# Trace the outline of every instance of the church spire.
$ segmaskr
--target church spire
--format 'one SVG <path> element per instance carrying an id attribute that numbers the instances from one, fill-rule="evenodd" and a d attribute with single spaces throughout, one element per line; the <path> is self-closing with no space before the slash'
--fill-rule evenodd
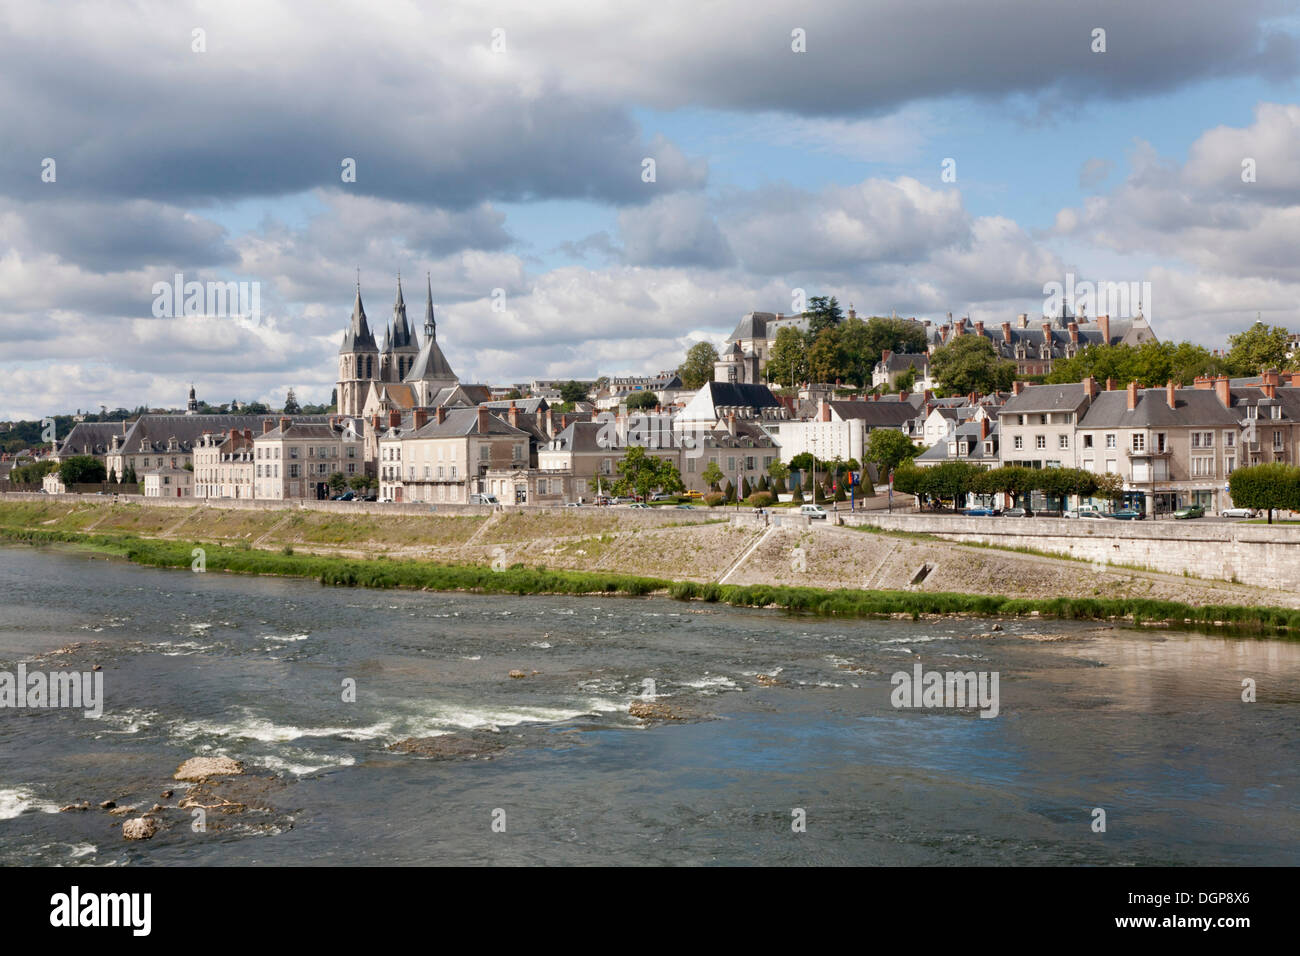
<path id="1" fill-rule="evenodd" d="M 427 273 L 427 296 L 425 318 L 425 332 L 427 337 L 431 340 L 436 338 L 436 324 L 434 316 L 434 311 L 432 299 L 431 282 L 431 275 Z"/>

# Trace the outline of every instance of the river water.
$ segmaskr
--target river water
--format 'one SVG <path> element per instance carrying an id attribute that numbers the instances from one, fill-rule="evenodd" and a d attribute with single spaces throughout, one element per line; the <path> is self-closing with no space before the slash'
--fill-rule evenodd
<path id="1" fill-rule="evenodd" d="M 991 621 L 833 621 L 661 599 L 490 596 L 323 588 L 317 583 L 152 569 L 64 550 L 0 547 L 0 672 L 102 669 L 105 703 L 99 720 L 70 709 L 0 709 L 0 864 L 1133 864 L 1294 864 L 1300 861 L 1300 642 L 1013 620 L 990 638 Z M 182 761 L 197 755 L 228 755 L 244 763 L 257 796 L 241 814 L 210 810 L 205 830 L 195 832 L 191 810 L 173 809 L 187 791 L 170 778 Z M 890 675 L 922 668 L 997 673 L 1000 711 L 991 719 L 970 708 L 894 708 Z M 124 841 L 119 817 L 97 807 L 104 800 L 158 811 L 164 829 L 148 842 Z M 488 746 L 475 757 L 434 757 L 389 749 L 398 740 L 440 737 Z M 651 699 L 690 719 L 645 724 L 627 712 L 636 699 Z M 1244 678 L 1255 680 L 1257 701 L 1242 702 Z M 90 811 L 56 812 L 84 800 Z"/>

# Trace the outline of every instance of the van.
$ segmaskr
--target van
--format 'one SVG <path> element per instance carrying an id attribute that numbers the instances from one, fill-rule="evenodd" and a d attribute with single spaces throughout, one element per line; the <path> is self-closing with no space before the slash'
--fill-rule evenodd
<path id="1" fill-rule="evenodd" d="M 483 505 L 498 505 L 499 502 L 495 495 L 489 494 L 476 494 L 470 494 L 469 503 Z"/>
<path id="2" fill-rule="evenodd" d="M 827 519 L 828 515 L 826 511 L 822 506 L 814 504 L 803 504 L 800 508 L 800 514 L 810 519 Z"/>

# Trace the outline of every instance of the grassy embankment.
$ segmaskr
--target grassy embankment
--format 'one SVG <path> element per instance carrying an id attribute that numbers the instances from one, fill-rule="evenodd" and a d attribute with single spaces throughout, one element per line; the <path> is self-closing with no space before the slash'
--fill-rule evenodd
<path id="1" fill-rule="evenodd" d="M 0 517 L 0 540 L 33 544 L 69 543 L 149 566 L 168 568 L 192 568 L 195 548 L 203 548 L 206 571 L 313 578 L 323 585 L 525 594 L 622 595 L 635 596 L 662 593 L 680 600 L 700 600 L 737 606 L 775 608 L 824 616 L 859 617 L 966 615 L 1009 617 L 1030 615 L 1077 620 L 1112 620 L 1259 631 L 1300 631 L 1300 610 L 1273 607 L 1205 606 L 1137 598 L 1072 598 L 1034 599 L 944 592 L 878 591 L 761 585 L 724 585 L 609 573 L 566 571 L 517 564 L 499 571 L 482 564 L 453 564 L 422 560 L 366 559 L 294 554 L 289 546 L 278 552 L 254 549 L 248 546 L 142 538 L 133 533 L 23 527 L 11 512 Z M 82 524 L 80 515 L 70 524 Z"/>

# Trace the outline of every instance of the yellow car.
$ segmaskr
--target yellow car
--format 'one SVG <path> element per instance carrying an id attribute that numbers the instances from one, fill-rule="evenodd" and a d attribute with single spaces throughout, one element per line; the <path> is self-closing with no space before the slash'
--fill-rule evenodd
<path id="1" fill-rule="evenodd" d="M 701 492 L 693 490 L 689 490 L 684 492 L 684 496 L 689 498 L 698 500 L 703 498 L 703 494 Z"/>

